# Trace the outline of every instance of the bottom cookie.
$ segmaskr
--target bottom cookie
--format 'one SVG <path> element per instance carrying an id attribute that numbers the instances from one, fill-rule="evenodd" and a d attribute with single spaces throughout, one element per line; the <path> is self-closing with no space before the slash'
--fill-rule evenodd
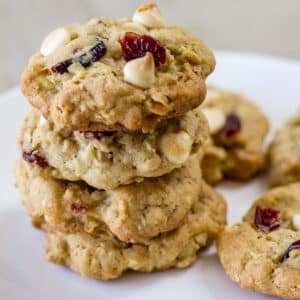
<path id="1" fill-rule="evenodd" d="M 226 204 L 222 196 L 203 183 L 203 185 L 199 199 L 186 217 L 182 225 L 178 228 L 170 232 L 161 234 L 154 238 L 150 238 L 140 243 L 133 244 L 121 242 L 115 238 L 105 233 L 101 233 L 94 235 L 90 235 L 86 233 L 80 233 L 68 234 L 57 232 L 48 232 L 45 249 L 48 260 L 54 263 L 64 265 L 81 274 L 88 277 L 105 280 L 116 278 L 122 275 L 125 271 L 130 270 L 145 272 L 150 272 L 175 267 L 180 268 L 187 267 L 195 261 L 199 249 L 209 244 L 218 234 L 222 229 L 226 223 Z"/>
<path id="2" fill-rule="evenodd" d="M 226 272 L 232 280 L 244 288 L 265 294 L 291 299 L 300 299 L 300 249 L 300 229 L 300 183 L 274 189 L 266 193 L 255 202 L 244 218 L 244 222 L 232 226 L 226 229 L 220 236 L 218 240 L 218 253 L 222 264 Z"/>

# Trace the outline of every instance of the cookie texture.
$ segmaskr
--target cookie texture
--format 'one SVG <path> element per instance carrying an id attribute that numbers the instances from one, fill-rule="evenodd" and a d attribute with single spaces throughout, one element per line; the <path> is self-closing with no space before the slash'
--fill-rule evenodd
<path id="1" fill-rule="evenodd" d="M 214 143 L 212 138 L 209 138 L 205 144 L 203 148 L 203 154 L 201 159 L 201 163 L 202 175 L 205 180 L 212 185 L 217 183 L 223 180 L 224 176 L 224 165 L 227 158 L 227 154 L 225 149 L 221 147 L 216 146 Z"/>
<path id="2" fill-rule="evenodd" d="M 300 182 L 300 109 L 291 119 L 286 122 L 282 128 L 277 131 L 273 140 L 270 145 L 269 150 L 270 169 L 269 176 L 269 182 L 271 186 L 277 186 L 295 182 Z"/>
<path id="3" fill-rule="evenodd" d="M 224 120 L 222 126 L 218 127 L 216 131 L 211 132 L 211 140 L 206 143 L 202 166 L 204 178 L 211 184 L 215 184 L 220 181 L 225 177 L 237 180 L 245 180 L 251 178 L 260 170 L 265 166 L 265 155 L 263 147 L 264 141 L 269 130 L 269 123 L 267 118 L 263 112 L 252 102 L 240 94 L 220 90 L 213 87 L 209 87 L 208 94 L 204 104 L 198 108 L 204 112 L 208 111 L 223 116 Z M 221 121 L 213 115 L 209 114 L 207 119 L 212 127 Z"/>
<path id="4" fill-rule="evenodd" d="M 271 190 L 265 194 L 255 202 L 244 218 L 243 222 L 232 226 L 226 229 L 220 236 L 218 242 L 218 251 L 221 262 L 225 270 L 231 279 L 237 283 L 242 287 L 257 292 L 289 299 L 300 299 L 300 252 L 297 247 L 300 237 L 300 224 L 296 221 L 300 216 L 300 183 L 288 185 Z"/>
<path id="5" fill-rule="evenodd" d="M 208 129 L 205 117 L 196 111 L 186 113 L 184 116 L 168 120 L 162 121 L 153 132 L 145 134 L 140 131 L 130 132 L 126 131 L 106 132 L 67 132 L 63 129 L 48 122 L 34 109 L 26 118 L 23 123 L 19 137 L 19 146 L 22 152 L 37 154 L 45 159 L 49 165 L 55 168 L 59 177 L 71 181 L 81 180 L 96 188 L 108 190 L 114 189 L 121 185 L 143 181 L 145 177 L 154 177 L 161 176 L 183 165 L 192 154 L 197 152 L 200 146 L 204 144 L 208 136 Z"/>
<path id="6" fill-rule="evenodd" d="M 105 231 L 114 235 L 120 240 L 127 242 L 138 242 L 146 238 L 155 236 L 161 233 L 172 230 L 180 225 L 188 212 L 197 201 L 202 182 L 198 155 L 194 155 L 183 167 L 165 176 L 146 180 L 140 183 L 123 186 L 113 190 L 96 190 L 81 182 L 73 183 L 63 180 L 54 179 L 50 173 L 46 175 L 46 170 L 20 159 L 16 163 L 16 170 L 17 186 L 21 193 L 23 203 L 32 219 L 33 224 L 37 227 L 41 227 L 45 222 L 51 229 L 69 233 L 78 232 L 96 233 L 100 231 Z"/>
<path id="7" fill-rule="evenodd" d="M 206 92 L 205 78 L 214 70 L 215 64 L 214 56 L 201 40 L 196 38 L 182 28 L 174 26 L 166 26 L 158 28 L 145 27 L 141 24 L 134 22 L 130 19 L 110 20 L 106 18 L 93 19 L 86 24 L 72 24 L 62 28 L 65 39 L 63 44 L 45 57 L 40 51 L 32 57 L 22 77 L 22 91 L 32 105 L 38 109 L 48 120 L 72 130 L 91 131 L 104 131 L 125 128 L 132 130 L 141 129 L 145 131 L 160 119 L 181 115 L 197 106 L 204 100 Z M 155 79 L 153 84 L 146 88 L 141 88 L 124 81 L 123 71 L 126 61 L 122 52 L 120 41 L 128 31 L 142 36 L 147 35 L 157 40 L 165 49 L 165 62 L 155 68 Z M 92 56 L 94 50 L 103 43 L 105 47 L 105 53 L 101 58 Z M 153 50 L 158 50 L 156 45 Z"/>
<path id="8" fill-rule="evenodd" d="M 183 268 L 193 263 L 197 256 L 197 252 L 203 247 L 213 240 L 226 223 L 226 205 L 223 197 L 203 183 L 199 197 L 192 209 L 187 215 L 182 225 L 173 231 L 161 234 L 161 235 L 138 244 L 125 244 L 105 233 L 100 233 L 96 235 L 89 235 L 85 233 L 67 234 L 56 232 L 48 232 L 47 236 L 46 247 L 45 247 L 48 260 L 58 264 L 64 265 L 81 274 L 92 278 L 105 280 L 119 277 L 125 270 L 131 270 L 145 272 L 151 272 L 172 267 Z"/>

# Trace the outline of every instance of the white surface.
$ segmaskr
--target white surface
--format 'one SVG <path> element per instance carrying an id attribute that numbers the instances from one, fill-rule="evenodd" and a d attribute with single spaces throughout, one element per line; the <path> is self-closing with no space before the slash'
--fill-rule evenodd
<path id="1" fill-rule="evenodd" d="M 20 300 L 99 299 L 103 300 L 110 299 L 158 299 L 198 299 L 213 300 L 236 299 L 273 299 L 268 297 L 242 290 L 235 284 L 229 281 L 218 261 L 214 247 L 200 254 L 198 260 L 192 267 L 185 270 L 171 270 L 154 274 L 145 274 L 129 273 L 120 279 L 112 282 L 99 282 L 83 278 L 64 268 L 47 263 L 44 258 L 43 247 L 44 234 L 31 228 L 28 218 L 19 202 L 19 197 L 13 186 L 14 181 L 12 170 L 12 166 L 17 153 L 15 142 L 18 127 L 28 108 L 24 99 L 15 89 L 0 96 L 0 134 L 2 141 L 0 148 L 0 189 L 1 193 L 0 208 L 0 299 L 11 300 Z M 273 128 L 277 128 L 300 104 L 300 64 L 289 61 L 280 61 L 271 58 L 219 53 L 217 57 L 218 65 L 215 74 L 211 77 L 210 82 L 225 88 L 237 90 L 256 100 L 259 104 L 270 117 L 273 124 Z M 247 184 L 225 183 L 218 188 L 226 195 L 229 206 L 229 222 L 238 221 L 254 199 L 267 188 L 265 178 L 261 177 Z"/>

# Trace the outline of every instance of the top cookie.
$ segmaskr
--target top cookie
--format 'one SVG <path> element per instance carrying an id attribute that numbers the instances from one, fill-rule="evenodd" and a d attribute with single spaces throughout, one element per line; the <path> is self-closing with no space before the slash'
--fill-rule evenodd
<path id="1" fill-rule="evenodd" d="M 264 142 L 269 130 L 269 123 L 266 116 L 257 105 L 240 94 L 209 87 L 206 100 L 199 108 L 207 117 L 211 134 L 211 140 L 205 148 L 202 166 L 204 178 L 211 184 L 219 182 L 224 176 L 230 178 L 238 180 L 245 180 L 254 176 L 265 164 Z"/>
<path id="2" fill-rule="evenodd" d="M 146 131 L 160 119 L 181 115 L 199 105 L 205 97 L 206 91 L 205 78 L 214 70 L 215 62 L 214 56 L 201 40 L 196 38 L 182 28 L 174 26 L 164 26 L 162 20 L 158 18 L 159 12 L 154 3 L 139 8 L 132 19 L 110 20 L 106 18 L 93 19 L 86 24 L 72 24 L 56 30 L 49 35 L 44 41 L 40 51 L 33 56 L 22 77 L 22 91 L 33 106 L 40 110 L 43 115 L 50 121 L 61 124 L 70 130 L 93 131 L 106 131 L 124 128 L 131 130 L 142 129 Z"/>
<path id="3" fill-rule="evenodd" d="M 282 185 L 294 182 L 300 182 L 300 110 L 279 130 L 278 130 L 269 148 L 270 168 L 270 172 L 269 181 L 271 186 L 275 186 Z"/>

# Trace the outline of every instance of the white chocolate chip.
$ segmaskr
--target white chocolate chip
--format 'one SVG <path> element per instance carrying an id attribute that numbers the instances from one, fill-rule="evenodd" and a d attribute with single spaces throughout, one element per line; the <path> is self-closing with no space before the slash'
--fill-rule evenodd
<path id="1" fill-rule="evenodd" d="M 41 46 L 40 51 L 42 55 L 47 56 L 54 52 L 57 49 L 61 46 L 69 42 L 70 40 L 70 35 L 68 31 L 64 28 L 58 28 L 50 33 L 44 40 Z"/>
<path id="2" fill-rule="evenodd" d="M 217 133 L 225 124 L 226 120 L 225 114 L 220 109 L 216 108 L 212 108 L 208 107 L 209 108 L 205 108 L 201 109 L 201 110 L 205 116 L 207 118 L 210 130 L 210 133 L 213 134 Z"/>
<path id="3" fill-rule="evenodd" d="M 133 16 L 133 21 L 139 23 L 140 23 L 148 27 L 162 27 L 166 24 L 165 23 L 164 19 L 163 19 L 159 9 L 156 4 L 157 3 L 151 3 L 140 6 L 137 10 L 136 10 Z"/>
<path id="4" fill-rule="evenodd" d="M 160 141 L 160 147 L 162 151 L 170 162 L 177 164 L 181 164 L 185 162 L 189 157 L 191 149 L 193 143 L 191 138 L 185 131 L 181 131 L 177 133 L 168 133 L 163 136 L 162 137 Z"/>
<path id="5" fill-rule="evenodd" d="M 293 225 L 295 229 L 300 229 L 300 214 L 294 214 L 293 217 Z"/>
<path id="6" fill-rule="evenodd" d="M 154 83 L 155 79 L 155 66 L 153 56 L 150 52 L 147 52 L 145 56 L 130 61 L 126 63 L 123 70 L 124 74 L 124 80 L 132 84 L 142 88 L 149 88 Z"/>
<path id="7" fill-rule="evenodd" d="M 42 116 L 41 115 L 39 122 L 39 127 L 44 127 L 49 125 L 48 121 Z"/>

